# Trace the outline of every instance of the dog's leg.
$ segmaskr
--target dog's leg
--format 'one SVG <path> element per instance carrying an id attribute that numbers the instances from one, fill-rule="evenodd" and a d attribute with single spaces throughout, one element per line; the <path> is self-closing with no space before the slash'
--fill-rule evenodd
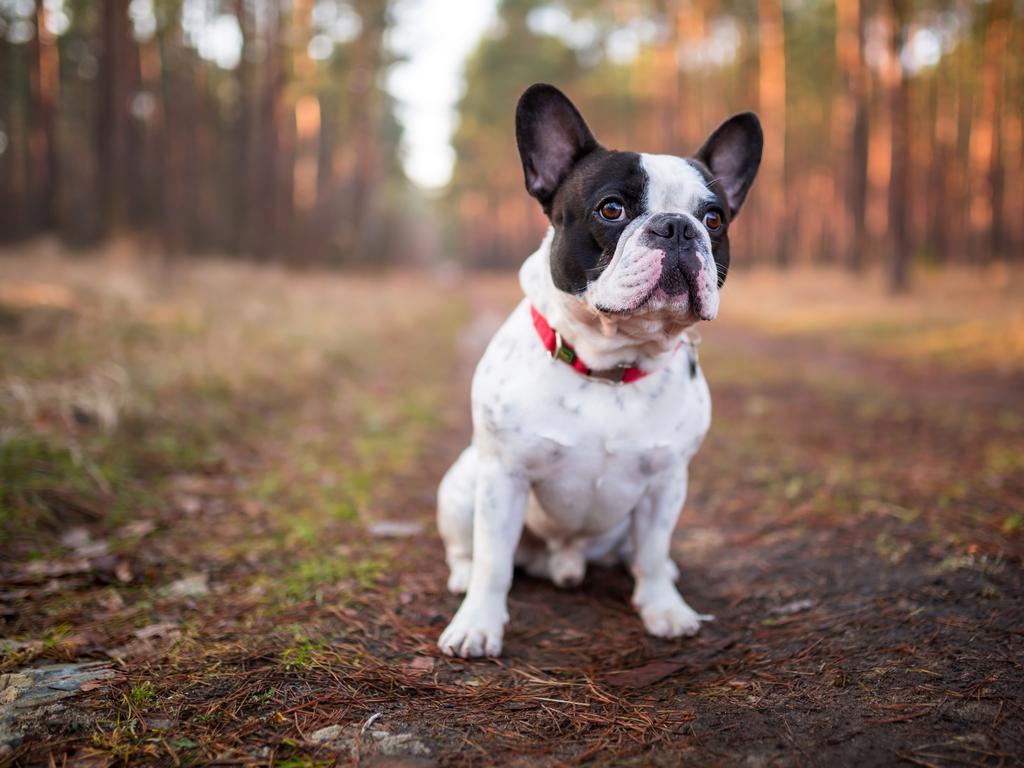
<path id="1" fill-rule="evenodd" d="M 639 504 L 632 514 L 632 526 L 634 550 L 631 570 L 635 578 L 635 586 L 632 598 L 633 605 L 639 610 L 647 632 L 653 635 L 666 638 L 695 635 L 699 630 L 701 621 L 710 621 L 713 617 L 696 613 L 684 600 L 674 584 L 678 571 L 669 556 L 671 537 L 686 494 L 686 474 L 673 483 L 656 490 Z"/>
<path id="2" fill-rule="evenodd" d="M 469 583 L 473 550 L 473 515 L 477 470 L 476 450 L 471 446 L 464 451 L 442 479 L 438 491 L 437 517 L 439 531 L 445 546 L 446 560 L 450 571 L 447 587 L 453 594 L 465 594 Z"/>
<path id="3" fill-rule="evenodd" d="M 500 655 L 504 628 L 507 618 L 507 595 L 512 582 L 514 554 L 524 526 L 529 486 L 525 477 L 510 472 L 495 459 L 478 455 L 473 536 L 473 559 L 470 579 L 466 596 L 452 621 L 440 637 L 439 646 L 445 654 L 466 657 Z"/>

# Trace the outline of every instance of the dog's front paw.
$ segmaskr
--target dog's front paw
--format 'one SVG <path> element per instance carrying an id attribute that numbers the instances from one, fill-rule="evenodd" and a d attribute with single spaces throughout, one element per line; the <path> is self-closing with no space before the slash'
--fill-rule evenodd
<path id="1" fill-rule="evenodd" d="M 649 634 L 664 638 L 691 637 L 698 633 L 702 621 L 711 621 L 715 617 L 704 614 L 698 614 L 689 606 L 674 587 L 670 584 L 633 599 L 639 610 L 646 630 Z"/>
<path id="2" fill-rule="evenodd" d="M 451 622 L 441 635 L 438 644 L 441 651 L 448 655 L 466 658 L 486 656 L 499 656 L 502 648 L 503 631 L 507 616 L 503 605 L 489 606 L 479 603 L 470 604 L 464 602 Z"/>

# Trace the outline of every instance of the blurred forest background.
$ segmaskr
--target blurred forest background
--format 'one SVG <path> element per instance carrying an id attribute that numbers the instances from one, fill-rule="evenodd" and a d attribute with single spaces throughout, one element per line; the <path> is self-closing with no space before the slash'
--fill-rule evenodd
<path id="1" fill-rule="evenodd" d="M 168 255 L 226 253 L 263 261 L 360 267 L 452 259 L 466 266 L 513 267 L 535 247 L 545 222 L 523 190 L 513 134 L 513 104 L 524 86 L 538 80 L 556 83 L 575 99 L 603 142 L 614 147 L 688 154 L 728 113 L 755 108 L 766 128 L 766 154 L 757 191 L 738 224 L 743 263 L 822 263 L 883 269 L 894 289 L 906 286 L 911 264 L 982 263 L 1021 258 L 1024 239 L 1024 4 L 1010 0 L 623 0 L 611 2 L 500 0 L 493 21 L 468 59 L 453 144 L 457 160 L 449 183 L 437 189 L 421 189 L 403 172 L 402 123 L 387 77 L 402 55 L 391 38 L 399 0 L 0 0 L 0 241 L 13 242 L 51 231 L 71 246 L 90 247 L 120 235 L 138 236 Z M 429 23 L 460 24 L 448 15 Z"/>
<path id="2" fill-rule="evenodd" d="M 1024 0 L 11 0 L 0 0 L 0 766 L 594 765 L 790 765 L 798 755 L 825 765 L 1011 766 L 1024 754 L 1024 136 Z M 519 93 L 536 80 L 564 88 L 608 147 L 689 154 L 733 111 L 758 110 L 767 134 L 762 172 L 734 230 L 733 266 L 720 319 L 702 326 L 701 363 L 714 391 L 714 424 L 696 461 L 671 551 L 695 607 L 719 618 L 684 643 L 648 637 L 628 604 L 633 586 L 625 569 L 595 566 L 581 588 L 555 593 L 544 581 L 516 576 L 504 660 L 467 666 L 437 652 L 439 627 L 457 610 L 434 520 L 438 480 L 470 439 L 469 377 L 487 342 L 522 294 L 512 271 L 537 247 L 547 222 L 524 188 L 512 120 Z"/>

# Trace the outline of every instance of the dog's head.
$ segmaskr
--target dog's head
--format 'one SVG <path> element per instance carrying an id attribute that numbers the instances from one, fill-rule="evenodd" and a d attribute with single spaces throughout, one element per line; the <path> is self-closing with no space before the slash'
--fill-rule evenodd
<path id="1" fill-rule="evenodd" d="M 712 319 L 717 315 L 720 289 L 729 266 L 728 226 L 741 207 L 760 164 L 764 137 L 757 116 L 748 112 L 733 116 L 714 131 L 692 158 L 608 150 L 600 145 L 571 101 L 555 87 L 537 83 L 521 96 L 516 112 L 516 134 L 528 192 L 540 202 L 554 227 L 550 250 L 551 280 L 560 291 L 576 296 L 601 315 L 639 315 L 669 312 L 683 323 Z"/>

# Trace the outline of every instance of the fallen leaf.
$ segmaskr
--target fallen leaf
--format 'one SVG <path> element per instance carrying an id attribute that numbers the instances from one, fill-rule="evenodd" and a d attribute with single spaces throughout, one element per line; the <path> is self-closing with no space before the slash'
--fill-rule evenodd
<path id="1" fill-rule="evenodd" d="M 642 688 L 650 685 L 687 668 L 698 669 L 722 652 L 733 646 L 736 642 L 735 638 L 726 638 L 714 644 L 696 648 L 690 653 L 655 659 L 632 669 L 610 672 L 604 677 L 608 684 L 619 687 Z"/>
<path id="2" fill-rule="evenodd" d="M 160 636 L 166 636 L 178 631 L 178 624 L 171 622 L 161 622 L 148 625 L 137 630 L 133 634 L 139 639 L 147 639 Z"/>
<path id="3" fill-rule="evenodd" d="M 80 685 L 79 691 L 87 692 L 108 686 L 116 682 L 121 682 L 124 678 L 119 676 L 103 679 L 98 679 L 88 680 Z"/>
<path id="4" fill-rule="evenodd" d="M 88 560 L 80 559 L 69 561 L 53 561 L 43 560 L 31 562 L 23 567 L 23 574 L 34 577 L 59 577 L 69 575 L 87 573 L 92 569 Z"/>
<path id="5" fill-rule="evenodd" d="M 155 530 L 156 524 L 150 520 L 138 520 L 127 524 L 118 529 L 118 534 L 123 537 L 128 538 L 142 538 Z"/>
<path id="6" fill-rule="evenodd" d="M 434 669 L 435 661 L 434 657 L 418 656 L 403 665 L 403 670 L 406 674 L 414 676 L 419 676 L 430 672 Z"/>
<path id="7" fill-rule="evenodd" d="M 609 673 L 606 677 L 608 684 L 618 687 L 640 688 L 646 687 L 671 675 L 688 666 L 689 660 L 673 657 L 655 660 L 636 668 Z"/>

